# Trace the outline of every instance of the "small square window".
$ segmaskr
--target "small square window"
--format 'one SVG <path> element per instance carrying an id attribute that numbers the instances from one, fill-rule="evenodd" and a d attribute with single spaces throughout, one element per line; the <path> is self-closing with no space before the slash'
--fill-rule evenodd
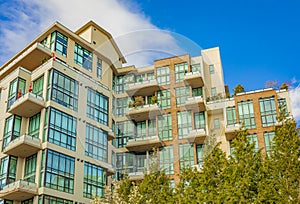
<path id="1" fill-rule="evenodd" d="M 214 65 L 209 65 L 209 68 L 210 74 L 214 74 Z"/>
<path id="2" fill-rule="evenodd" d="M 219 129 L 220 127 L 219 119 L 217 118 L 215 119 L 214 120 L 214 129 Z"/>

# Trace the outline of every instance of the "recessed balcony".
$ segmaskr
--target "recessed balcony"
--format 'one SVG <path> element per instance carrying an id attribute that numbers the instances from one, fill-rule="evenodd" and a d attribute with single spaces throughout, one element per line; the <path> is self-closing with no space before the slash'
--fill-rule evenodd
<path id="1" fill-rule="evenodd" d="M 143 152 L 151 150 L 154 148 L 159 147 L 163 144 L 162 143 L 159 137 L 160 136 L 151 136 L 147 137 L 143 137 L 139 138 L 129 139 L 127 143 L 126 148 L 131 151 L 139 152 Z"/>
<path id="2" fill-rule="evenodd" d="M 204 100 L 202 96 L 194 96 L 196 97 L 191 97 L 186 100 L 185 105 L 186 109 L 191 110 L 193 110 L 195 112 L 205 111 L 205 109 L 206 109 Z"/>
<path id="3" fill-rule="evenodd" d="M 13 183 L 11 183 L 3 187 L 3 188 L 0 192 L 0 198 L 3 199 L 11 200 L 16 201 L 23 201 L 31 198 L 37 195 L 38 194 L 37 192 L 38 188 L 36 183 L 29 182 L 27 181 L 20 180 Z"/>
<path id="4" fill-rule="evenodd" d="M 185 84 L 190 85 L 192 88 L 203 87 L 204 85 L 202 77 L 202 74 L 198 71 L 194 72 L 189 72 L 185 74 L 184 79 Z"/>
<path id="5" fill-rule="evenodd" d="M 235 123 L 237 124 L 227 125 L 225 128 L 225 135 L 227 140 L 229 141 L 235 138 L 236 136 L 236 132 L 242 127 L 241 124 Z"/>
<path id="6" fill-rule="evenodd" d="M 126 90 L 127 94 L 130 96 L 138 95 L 139 96 L 146 96 L 153 95 L 154 92 L 159 90 L 159 86 L 156 80 L 154 79 L 152 80 L 147 80 L 140 82 L 133 83 L 129 84 Z"/>
<path id="7" fill-rule="evenodd" d="M 144 172 L 140 171 L 141 172 L 133 172 L 128 174 L 129 179 L 130 181 L 134 181 L 143 180 L 144 176 Z"/>
<path id="8" fill-rule="evenodd" d="M 156 104 L 149 104 L 145 105 L 139 106 L 133 108 L 129 108 L 129 109 L 126 114 L 127 118 L 134 120 L 138 122 L 139 121 L 143 121 L 148 119 L 152 119 L 159 115 L 161 115 L 161 111 L 160 107 Z"/>
<path id="9" fill-rule="evenodd" d="M 14 102 L 8 111 L 9 113 L 17 115 L 28 118 L 40 112 L 42 108 L 46 107 L 45 106 L 45 103 L 43 98 L 42 97 L 30 92 L 28 92 Z"/>
<path id="10" fill-rule="evenodd" d="M 16 138 L 9 143 L 8 146 L 6 146 L 3 152 L 3 153 L 19 157 L 26 157 L 31 155 L 35 153 L 41 149 L 41 140 L 38 138 L 28 135 L 23 135 L 21 136 Z"/>
<path id="11" fill-rule="evenodd" d="M 195 129 L 191 130 L 187 136 L 188 137 L 184 137 L 187 139 L 191 142 L 193 142 L 197 144 L 203 144 L 207 136 L 207 134 L 205 130 L 206 129 Z"/>

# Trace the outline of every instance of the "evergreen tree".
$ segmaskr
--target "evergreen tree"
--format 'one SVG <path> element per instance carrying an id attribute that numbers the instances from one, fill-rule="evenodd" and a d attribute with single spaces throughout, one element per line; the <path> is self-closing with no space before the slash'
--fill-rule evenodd
<path id="1" fill-rule="evenodd" d="M 177 188 L 177 201 L 180 203 L 222 203 L 222 191 L 223 173 L 227 165 L 227 161 L 225 153 L 219 148 L 219 144 L 215 145 L 211 144 L 206 145 L 208 146 L 212 146 L 208 153 L 205 153 L 204 164 L 202 170 L 198 171 L 194 168 L 188 168 L 181 174 L 180 181 Z"/>
<path id="2" fill-rule="evenodd" d="M 280 126 L 276 127 L 275 134 L 273 141 L 271 156 L 266 158 L 265 164 L 263 181 L 260 186 L 259 198 L 261 202 L 278 203 L 300 203 L 300 177 L 299 144 L 299 138 L 298 133 L 296 129 L 296 123 L 294 119 L 285 119 L 283 113 L 279 118 Z"/>
<path id="3" fill-rule="evenodd" d="M 259 174 L 262 162 L 261 159 L 261 151 L 255 151 L 255 144 L 251 142 L 247 136 L 248 134 L 246 129 L 242 129 L 237 132 L 237 137 L 233 141 L 232 145 L 233 151 L 229 157 L 228 163 L 229 163 L 228 167 L 225 170 L 223 177 L 222 187 L 223 191 L 221 195 L 223 195 L 224 203 L 251 203 L 256 202 L 257 199 L 259 178 L 260 178 Z"/>

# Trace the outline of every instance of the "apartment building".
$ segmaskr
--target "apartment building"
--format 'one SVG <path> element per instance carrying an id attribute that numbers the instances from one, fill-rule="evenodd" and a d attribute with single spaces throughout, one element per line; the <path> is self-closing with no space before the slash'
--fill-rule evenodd
<path id="1" fill-rule="evenodd" d="M 278 104 L 284 104 L 290 112 L 288 91 L 270 89 L 241 93 L 231 98 L 224 84 L 223 72 L 219 48 L 203 49 L 200 56 L 192 57 L 187 54 L 153 61 L 153 65 L 145 67 L 123 66 L 126 61 L 110 34 L 98 25 L 91 21 L 74 32 L 56 22 L 8 61 L 0 67 L 0 137 L 1 141 L 0 164 L 0 203 L 14 204 L 47 203 L 89 203 L 94 195 L 103 196 L 105 187 L 112 178 L 119 178 L 126 172 L 132 180 L 140 180 L 149 170 L 154 149 L 158 150 L 157 156 L 160 168 L 165 170 L 174 183 L 178 182 L 180 171 L 187 166 L 201 166 L 203 162 L 202 151 L 206 141 L 210 138 L 215 138 L 221 142 L 221 147 L 229 156 L 230 152 L 230 142 L 234 137 L 234 131 L 240 128 L 240 124 L 244 124 L 249 130 L 251 141 L 256 142 L 257 147 L 269 152 L 276 122 L 276 117 L 279 113 Z"/>
<path id="2" fill-rule="evenodd" d="M 262 148 L 264 152 L 270 152 L 275 126 L 280 124 L 276 123 L 280 105 L 284 106 L 289 112 L 291 109 L 287 90 L 264 89 L 241 93 L 231 98 L 224 83 L 220 53 L 218 48 L 201 50 L 201 56 L 193 57 L 186 55 L 157 60 L 150 66 L 141 68 L 129 67 L 118 69 L 118 75 L 114 77 L 113 108 L 113 127 L 116 137 L 114 145 L 115 165 L 117 179 L 127 172 L 131 180 L 140 180 L 149 169 L 154 148 L 159 150 L 156 157 L 158 157 L 160 168 L 165 170 L 174 184 L 178 182 L 180 171 L 189 166 L 193 166 L 200 169 L 203 164 L 204 145 L 209 140 L 214 140 L 221 143 L 220 147 L 229 155 L 232 150 L 230 145 L 235 136 L 235 132 L 243 126 L 248 129 L 250 141 L 255 142 L 256 149 Z"/>

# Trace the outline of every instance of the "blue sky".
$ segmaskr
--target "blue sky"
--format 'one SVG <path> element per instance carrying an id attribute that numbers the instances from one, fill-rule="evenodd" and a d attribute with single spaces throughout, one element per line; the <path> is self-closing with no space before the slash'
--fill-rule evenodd
<path id="1" fill-rule="evenodd" d="M 216 46 L 220 47 L 225 79 L 231 89 L 239 83 L 243 84 L 247 90 L 263 88 L 267 80 L 276 80 L 280 83 L 294 79 L 298 80 L 300 76 L 300 60 L 298 60 L 300 45 L 300 1 L 292 0 L 283 1 L 265 0 L 234 0 L 222 1 L 224 0 L 199 1 L 187 0 L 183 3 L 166 1 L 148 0 L 140 4 L 142 11 L 151 18 L 152 23 L 163 29 L 168 29 L 172 31 L 186 36 L 204 48 Z"/>
<path id="2" fill-rule="evenodd" d="M 300 47 L 300 1 L 296 0 L 277 1 L 271 0 L 212 0 L 208 1 L 198 0 L 175 1 L 159 0 L 145 0 L 141 1 L 135 0 L 73 0 L 70 8 L 69 1 L 51 0 L 0 0 L 0 64 L 2 64 L 49 26 L 55 21 L 60 22 L 74 31 L 91 19 L 112 33 L 130 63 L 139 64 L 155 57 L 141 52 L 141 50 L 159 50 L 165 52 L 180 53 L 181 45 L 191 43 L 194 47 L 189 51 L 194 55 L 200 53 L 200 48 L 220 47 L 226 85 L 227 83 L 231 92 L 235 85 L 241 83 L 248 90 L 264 88 L 266 81 L 275 80 L 280 84 L 287 81 L 292 82 L 291 93 L 294 115 L 300 120 L 300 62 L 298 58 Z M 138 50 L 140 55 L 133 57 L 129 55 Z M 156 31 L 149 33 L 149 29 Z M 178 39 L 184 43 L 177 43 Z"/>

